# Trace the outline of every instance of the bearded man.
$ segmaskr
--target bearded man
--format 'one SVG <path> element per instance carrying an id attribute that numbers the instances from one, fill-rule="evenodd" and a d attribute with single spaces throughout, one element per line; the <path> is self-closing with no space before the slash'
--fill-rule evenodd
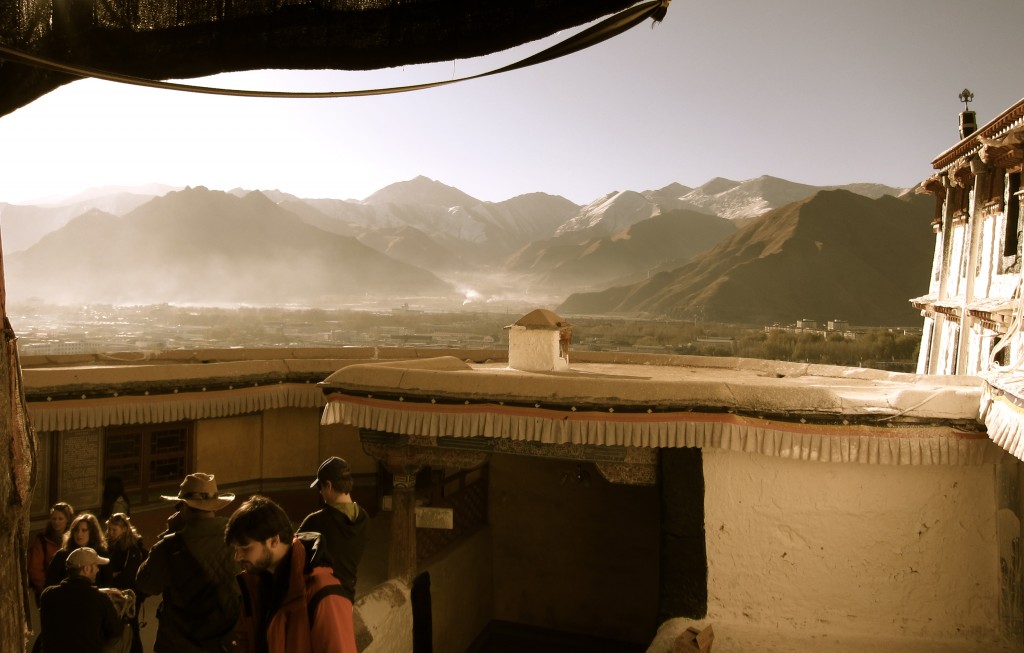
<path id="1" fill-rule="evenodd" d="M 352 623 L 352 603 L 345 595 L 345 590 L 329 565 L 314 566 L 311 562 L 319 545 L 319 533 L 303 533 L 295 535 L 289 517 L 280 506 L 268 498 L 256 494 L 243 503 L 229 518 L 224 540 L 234 551 L 235 559 L 244 568 L 238 579 L 243 593 L 243 608 L 236 630 L 235 653 L 357 653 L 354 636 L 346 624 Z"/>

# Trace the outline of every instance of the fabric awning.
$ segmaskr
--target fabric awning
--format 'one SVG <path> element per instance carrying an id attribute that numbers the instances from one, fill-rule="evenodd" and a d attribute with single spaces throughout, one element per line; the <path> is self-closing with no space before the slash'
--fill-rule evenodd
<path id="1" fill-rule="evenodd" d="M 448 0 L 403 0 L 399 2 L 368 2 L 364 0 L 332 0 L 328 2 L 252 2 L 212 3 L 205 0 L 107 0 L 100 2 L 59 2 L 55 0 L 24 0 L 0 5 L 0 116 L 9 113 L 60 86 L 87 76 L 130 83 L 185 90 L 182 85 L 162 85 L 159 80 L 192 78 L 233 71 L 268 69 L 304 69 L 376 70 L 416 64 L 452 61 L 499 52 L 608 17 L 571 37 L 546 56 L 572 53 L 599 42 L 647 18 L 660 22 L 667 12 L 669 0 L 651 0 L 637 4 L 632 0 L 549 0 L 539 3 L 511 0 L 486 0 L 470 3 Z M 524 65 L 547 58 L 539 53 L 522 61 Z"/>
<path id="2" fill-rule="evenodd" d="M 491 404 L 448 404 L 422 403 L 333 393 L 328 396 L 321 424 L 347 424 L 363 429 L 403 435 L 435 437 L 439 436 L 499 438 L 555 445 L 598 445 L 655 448 L 693 447 L 748 452 L 796 460 L 893 465 L 972 465 L 995 462 L 998 452 L 982 432 L 966 432 L 947 426 L 890 425 L 816 424 L 763 419 L 726 413 L 668 412 L 631 413 L 560 410 Z"/>
<path id="3" fill-rule="evenodd" d="M 275 384 L 264 386 L 212 391 L 153 395 L 125 396 L 55 401 L 37 401 L 28 403 L 28 413 L 33 428 L 38 431 L 59 431 L 133 424 L 149 424 L 234 416 L 282 408 L 322 408 L 325 403 L 321 388 L 314 384 Z"/>
<path id="4" fill-rule="evenodd" d="M 987 429 L 989 438 L 1000 447 L 1020 460 L 1024 460 L 1024 374 L 1017 372 L 997 372 L 986 377 L 983 384 L 980 411 L 981 418 Z"/>

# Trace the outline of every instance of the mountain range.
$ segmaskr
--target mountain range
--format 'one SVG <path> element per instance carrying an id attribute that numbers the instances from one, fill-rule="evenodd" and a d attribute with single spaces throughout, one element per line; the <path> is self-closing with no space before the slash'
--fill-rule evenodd
<path id="1" fill-rule="evenodd" d="M 657 190 L 611 192 L 582 207 L 562 197 L 535 192 L 499 202 L 484 202 L 438 181 L 419 177 L 384 187 L 363 200 L 305 199 L 278 191 L 183 189 L 113 189 L 46 205 L 0 205 L 8 294 L 12 301 L 33 296 L 57 302 L 148 303 L 276 303 L 345 305 L 369 300 L 410 302 L 429 308 L 455 304 L 514 300 L 559 307 L 562 312 L 616 312 L 682 316 L 702 306 L 703 314 L 789 321 L 822 314 L 856 323 L 916 323 L 906 299 L 922 293 L 902 288 L 926 285 L 933 239 L 922 198 L 895 198 L 905 191 L 873 183 L 819 188 L 767 176 L 741 182 L 717 178 L 695 189 L 675 183 Z M 800 284 L 852 276 L 878 281 L 871 288 L 836 282 L 847 291 L 803 303 L 792 298 Z M 903 269 L 891 269 L 869 253 L 880 241 L 902 250 Z M 798 259 L 814 278 L 802 278 L 778 261 Z M 805 247 L 811 225 L 820 222 L 816 250 Z M 909 226 L 908 213 L 926 215 L 923 227 Z M 738 283 L 760 302 L 752 302 L 734 287 Z M 850 230 L 845 238 L 832 233 L 839 224 Z M 917 251 L 928 251 L 927 261 L 918 261 Z M 756 270 L 762 259 L 775 266 Z M 783 290 L 788 299 L 771 300 Z M 746 277 L 737 270 L 755 269 Z"/>
<path id="2" fill-rule="evenodd" d="M 370 293 L 424 296 L 451 294 L 451 286 L 431 273 L 388 256 L 348 236 L 328 233 L 309 224 L 256 191 L 239 197 L 198 187 L 152 199 L 121 217 L 94 209 L 72 220 L 25 251 L 4 257 L 9 298 L 36 296 L 58 303 L 289 303 L 315 300 L 340 301 Z"/>
<path id="3" fill-rule="evenodd" d="M 844 319 L 856 324 L 907 325 L 920 320 L 918 312 L 910 306 L 907 299 L 927 292 L 934 242 L 930 228 L 934 202 L 923 196 L 868 198 L 844 190 L 824 191 L 768 213 L 675 270 L 661 272 L 642 282 L 610 288 L 599 292 L 571 294 L 556 310 L 565 313 L 628 313 L 740 323 L 791 323 L 796 319 Z"/>

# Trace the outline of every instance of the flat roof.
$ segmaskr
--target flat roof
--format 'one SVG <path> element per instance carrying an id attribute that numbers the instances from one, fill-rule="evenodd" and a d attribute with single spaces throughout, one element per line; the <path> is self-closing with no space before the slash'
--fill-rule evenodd
<path id="1" fill-rule="evenodd" d="M 615 453 L 617 463 L 629 463 L 632 451 L 641 456 L 660 448 L 694 447 L 709 451 L 737 451 L 797 460 L 896 465 L 946 464 L 973 465 L 995 462 L 1001 454 L 978 421 L 981 385 L 977 377 L 901 374 L 878 370 L 745 359 L 654 355 L 602 360 L 598 357 L 571 363 L 569 371 L 533 372 L 511 369 L 505 362 L 469 362 L 455 357 L 349 365 L 321 383 L 327 395 L 321 424 L 346 424 L 394 443 L 407 442 L 494 452 L 590 459 Z M 643 464 L 653 470 L 657 463 L 648 457 Z"/>
<path id="2" fill-rule="evenodd" d="M 508 368 L 506 350 L 449 350 L 405 348 L 326 348 L 312 349 L 203 350 L 41 358 L 22 362 L 29 416 L 38 431 L 53 431 L 212 418 L 290 407 L 321 409 L 321 424 L 344 424 L 391 438 L 425 437 L 449 447 L 496 451 L 510 447 L 582 447 L 597 455 L 628 459 L 627 450 L 685 447 L 747 451 L 802 460 L 891 464 L 977 464 L 993 462 L 1001 452 L 989 439 L 979 419 L 983 383 L 977 377 L 904 374 L 872 369 L 736 358 L 605 352 L 574 352 L 568 371 L 532 372 Z"/>
<path id="3" fill-rule="evenodd" d="M 642 357 L 627 356 L 620 362 L 573 362 L 567 371 L 531 372 L 512 369 L 504 362 L 474 363 L 450 356 L 425 360 L 354 364 L 339 370 L 321 384 L 326 390 L 354 394 L 401 395 L 402 400 L 497 402 L 583 409 L 729 411 L 794 420 L 820 419 L 863 421 L 881 418 L 898 421 L 948 422 L 977 422 L 982 381 L 975 377 L 904 374 L 879 370 L 737 358 L 651 355 Z"/>

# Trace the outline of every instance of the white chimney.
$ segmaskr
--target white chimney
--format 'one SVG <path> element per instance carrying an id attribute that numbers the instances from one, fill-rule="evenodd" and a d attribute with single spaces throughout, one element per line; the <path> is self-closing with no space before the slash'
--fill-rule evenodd
<path id="1" fill-rule="evenodd" d="M 513 324 L 506 327 L 509 331 L 509 368 L 527 371 L 546 371 L 567 370 L 569 366 L 568 353 L 572 330 L 570 324 L 548 309 L 537 309 L 522 317 Z"/>
<path id="2" fill-rule="evenodd" d="M 960 113 L 960 127 L 959 131 L 961 140 L 974 133 L 977 129 L 977 124 L 976 113 L 969 108 L 969 102 L 974 100 L 974 95 L 970 90 L 965 88 L 959 95 L 959 99 L 964 103 L 965 107 L 964 111 Z"/>
<path id="3" fill-rule="evenodd" d="M 976 131 L 978 126 L 977 123 L 976 112 L 972 110 L 960 112 L 960 126 L 959 131 L 961 140 L 972 134 Z"/>

